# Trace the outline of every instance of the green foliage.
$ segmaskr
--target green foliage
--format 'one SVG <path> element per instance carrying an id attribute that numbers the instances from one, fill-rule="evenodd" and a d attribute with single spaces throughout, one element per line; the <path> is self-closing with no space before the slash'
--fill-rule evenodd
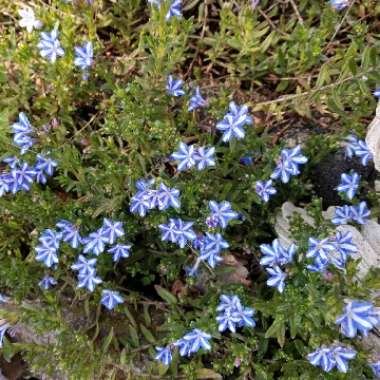
<path id="1" fill-rule="evenodd" d="M 338 140 L 351 130 L 362 136 L 376 104 L 371 92 L 380 81 L 379 38 L 375 21 L 380 15 L 380 5 L 374 0 L 365 0 L 341 12 L 334 11 L 325 1 L 305 0 L 286 2 L 261 1 L 255 9 L 249 0 L 227 1 L 183 0 L 184 18 L 165 21 L 168 3 L 160 11 L 152 10 L 145 0 L 94 0 L 92 7 L 79 0 L 69 4 L 58 0 L 33 2 L 37 16 L 49 31 L 57 24 L 65 55 L 52 65 L 39 56 L 39 32 L 29 33 L 18 25 L 19 2 L 0 1 L 0 158 L 18 154 L 9 129 L 19 112 L 26 112 L 37 131 L 38 143 L 23 157 L 31 163 L 36 152 L 49 151 L 59 164 L 56 174 L 44 185 L 33 185 L 31 191 L 0 197 L 0 289 L 18 303 L 11 320 L 29 325 L 39 334 L 51 337 L 38 343 L 5 341 L 4 356 L 8 359 L 20 351 L 34 374 L 64 375 L 71 379 L 195 379 L 316 380 L 370 379 L 372 375 L 360 344 L 341 338 L 334 322 L 346 298 L 368 298 L 371 289 L 380 289 L 379 273 L 374 269 L 361 283 L 356 276 L 357 262 L 350 262 L 346 273 L 332 270 L 330 281 L 304 268 L 308 236 L 328 236 L 334 227 L 323 219 L 321 201 L 311 195 L 312 169 L 329 153 L 338 149 Z M 59 267 L 54 271 L 46 271 L 34 258 L 38 235 L 64 218 L 73 221 L 87 234 L 100 227 L 103 216 L 123 221 L 132 246 L 131 257 L 115 265 L 107 253 L 98 258 L 97 270 L 106 287 L 120 290 L 126 301 L 112 313 L 99 306 L 100 289 L 91 294 L 76 287 L 77 280 L 70 267 L 80 251 L 66 247 L 61 250 Z M 195 221 L 201 230 L 208 213 L 208 200 L 228 200 L 243 217 L 230 225 L 224 236 L 231 246 L 227 255 L 250 270 L 249 276 L 228 281 L 238 266 L 223 264 L 215 269 L 204 268 L 199 278 L 188 278 L 183 271 L 198 256 L 192 248 L 180 249 L 161 241 L 157 226 L 174 216 Z M 259 245 L 275 238 L 273 226 L 279 206 L 287 200 L 306 205 L 316 225 L 308 226 L 299 218 L 292 219 L 292 236 L 299 248 L 296 262 L 289 267 L 289 282 L 283 296 L 266 287 L 266 276 L 258 267 Z M 293 127 L 301 133 L 308 127 L 312 135 L 303 146 L 310 161 L 304 172 L 287 186 L 279 186 L 277 195 L 268 205 L 263 205 L 255 192 L 256 181 L 270 176 L 281 148 L 289 142 L 282 136 Z M 181 211 L 152 211 L 145 219 L 129 213 L 130 198 L 135 192 L 134 181 L 155 176 L 156 181 L 181 190 Z M 218 333 L 215 317 L 220 294 L 238 293 L 244 304 L 256 308 L 257 328 L 244 329 L 233 335 Z M 196 327 L 209 331 L 213 336 L 211 353 L 200 353 L 189 359 L 175 355 L 169 369 L 154 361 L 154 347 L 166 345 Z M 323 373 L 305 360 L 305 356 L 319 346 L 339 340 L 362 351 L 351 363 L 349 374 Z M 242 142 L 220 143 L 214 124 L 223 117 L 231 100 L 250 106 L 256 122 Z M 216 146 L 217 166 L 211 170 L 178 172 L 168 158 L 181 142 Z M 165 88 L 168 74 L 184 79 L 187 91 L 199 84 L 210 103 L 207 110 L 187 112 L 189 94 L 180 99 L 167 96 Z M 95 63 L 86 82 L 73 63 L 73 47 L 88 40 L 94 43 Z M 58 281 L 56 289 L 44 293 L 36 284 L 46 274 L 53 274 Z M 243 166 L 239 159 L 252 153 L 254 165 Z M 377 193 L 368 196 L 379 209 Z"/>

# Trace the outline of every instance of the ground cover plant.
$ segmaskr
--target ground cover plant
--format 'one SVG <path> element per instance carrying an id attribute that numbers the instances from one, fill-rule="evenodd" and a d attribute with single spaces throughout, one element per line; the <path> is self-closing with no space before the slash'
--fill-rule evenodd
<path id="1" fill-rule="evenodd" d="M 0 335 L 3 363 L 26 362 L 17 378 L 100 379 L 373 379 L 380 375 L 380 357 L 363 343 L 363 337 L 379 331 L 380 315 L 376 293 L 380 286 L 379 268 L 373 268 L 364 276 L 358 274 L 360 252 L 351 234 L 340 229 L 343 224 L 359 227 L 379 217 L 379 198 L 374 185 L 376 177 L 371 154 L 364 140 L 366 128 L 374 115 L 380 86 L 380 4 L 374 0 L 227 1 L 211 0 L 43 0 L 9 2 L 0 0 L 0 218 Z M 286 200 L 305 208 L 314 221 L 313 227 L 295 216 L 291 221 L 291 245 L 281 242 L 274 229 L 277 212 Z M 34 339 L 19 339 L 20 326 L 28 326 Z M 323 210 L 336 205 L 334 217 L 323 218 Z M 322 190 L 335 178 L 328 192 Z"/>

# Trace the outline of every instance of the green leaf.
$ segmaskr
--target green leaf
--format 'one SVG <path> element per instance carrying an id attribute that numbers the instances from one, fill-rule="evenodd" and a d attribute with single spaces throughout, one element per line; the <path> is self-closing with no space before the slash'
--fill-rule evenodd
<path id="1" fill-rule="evenodd" d="M 158 285 L 156 285 L 154 286 L 159 296 L 164 300 L 170 304 L 176 304 L 177 302 L 177 298 L 172 294 L 170 292 Z"/>
<path id="2" fill-rule="evenodd" d="M 149 342 L 153 344 L 157 343 L 156 342 L 156 340 L 151 332 L 142 324 L 140 324 L 140 329 L 142 333 L 147 340 Z"/>
<path id="3" fill-rule="evenodd" d="M 218 379 L 222 380 L 223 378 L 221 375 L 210 369 L 204 368 L 200 368 L 202 369 L 197 369 L 196 372 L 197 379 Z"/>

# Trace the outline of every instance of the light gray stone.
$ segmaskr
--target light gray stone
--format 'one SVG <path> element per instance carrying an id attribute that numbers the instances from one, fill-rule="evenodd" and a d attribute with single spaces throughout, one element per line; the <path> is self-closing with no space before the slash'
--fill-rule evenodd
<path id="1" fill-rule="evenodd" d="M 380 171 L 380 101 L 376 109 L 376 113 L 375 117 L 369 125 L 368 130 L 366 137 L 366 142 L 373 156 L 374 160 L 374 164 L 377 171 Z"/>

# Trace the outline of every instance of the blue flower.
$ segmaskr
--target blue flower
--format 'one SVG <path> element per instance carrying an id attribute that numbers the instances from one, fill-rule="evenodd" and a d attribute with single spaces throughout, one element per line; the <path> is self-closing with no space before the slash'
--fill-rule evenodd
<path id="1" fill-rule="evenodd" d="M 90 292 L 94 292 L 95 286 L 103 282 L 102 281 L 99 277 L 96 276 L 96 271 L 95 269 L 91 269 L 86 272 L 79 272 L 78 277 L 78 288 L 87 288 Z"/>
<path id="2" fill-rule="evenodd" d="M 178 244 L 180 248 L 184 248 L 188 241 L 193 241 L 196 237 L 196 235 L 192 228 L 193 222 L 185 222 L 179 218 L 175 219 L 171 218 L 168 225 L 163 224 L 159 225 L 161 232 L 161 237 L 162 241 L 169 241 Z"/>
<path id="3" fill-rule="evenodd" d="M 222 140 L 223 142 L 227 142 L 231 140 L 232 138 L 236 138 L 238 140 L 243 139 L 245 136 L 245 131 L 243 127 L 245 123 L 244 122 L 238 123 L 236 118 L 230 114 L 227 114 L 222 121 L 221 121 L 216 124 L 216 128 L 221 131 L 223 132 Z"/>
<path id="4" fill-rule="evenodd" d="M 118 244 L 116 245 L 107 251 L 113 255 L 113 261 L 116 262 L 123 258 L 128 258 L 130 254 L 129 251 L 131 247 L 131 245 Z"/>
<path id="5" fill-rule="evenodd" d="M 106 218 L 104 218 L 103 221 L 103 226 L 101 227 L 101 231 L 103 235 L 107 238 L 107 243 L 111 244 L 115 243 L 117 238 L 124 236 L 125 233 L 123 229 L 123 223 L 117 221 L 113 222 L 113 221 Z"/>
<path id="6" fill-rule="evenodd" d="M 58 37 L 59 33 L 57 29 L 53 29 L 50 33 L 42 32 L 40 41 L 38 45 L 37 45 L 40 50 L 40 53 L 43 58 L 47 58 L 51 63 L 54 63 L 58 57 L 64 55 L 64 51 L 61 46 Z"/>
<path id="7" fill-rule="evenodd" d="M 71 270 L 72 269 L 79 272 L 79 273 L 84 275 L 89 273 L 96 269 L 95 268 L 95 267 L 97 260 L 96 258 L 88 259 L 86 259 L 83 255 L 79 255 L 76 262 L 71 266 Z"/>
<path id="8" fill-rule="evenodd" d="M 204 147 L 200 147 L 195 150 L 193 158 L 194 158 L 196 166 L 198 171 L 203 171 L 206 167 L 215 166 L 215 161 L 214 156 L 215 152 L 215 148 L 213 147 L 208 148 Z"/>
<path id="9" fill-rule="evenodd" d="M 352 217 L 352 211 L 351 206 L 347 205 L 345 205 L 340 207 L 336 207 L 335 211 L 335 215 L 331 221 L 333 222 L 331 223 L 338 225 L 347 224 L 351 221 Z"/>
<path id="10" fill-rule="evenodd" d="M 336 322 L 340 327 L 342 334 L 347 337 L 352 338 L 356 337 L 358 333 L 360 333 L 367 337 L 369 331 L 371 330 L 380 323 L 380 313 L 379 309 L 374 307 L 372 303 L 367 301 L 352 300 L 348 302 L 345 306 L 343 315 L 337 318 Z"/>
<path id="11" fill-rule="evenodd" d="M 101 304 L 105 306 L 108 310 L 112 310 L 113 309 L 119 304 L 123 303 L 124 301 L 119 292 L 107 289 L 104 289 L 102 292 Z"/>
<path id="12" fill-rule="evenodd" d="M 36 174 L 36 171 L 30 167 L 27 163 L 21 163 L 19 167 L 16 168 L 11 171 L 11 175 L 9 183 L 10 187 L 10 191 L 14 194 L 21 190 L 29 191 L 32 183 Z"/>
<path id="13" fill-rule="evenodd" d="M 355 153 L 357 157 L 359 157 L 361 160 L 361 164 L 364 166 L 366 166 L 370 160 L 374 159 L 373 158 L 372 154 L 369 149 L 367 145 L 363 140 L 359 140 L 358 142 L 358 146 Z"/>
<path id="14" fill-rule="evenodd" d="M 199 87 L 196 87 L 194 95 L 190 98 L 190 103 L 188 109 L 188 111 L 192 111 L 198 108 L 206 107 L 208 104 L 208 102 L 201 96 L 200 89 Z"/>
<path id="15" fill-rule="evenodd" d="M 28 135 L 33 132 L 33 128 L 24 112 L 20 112 L 19 115 L 19 122 L 13 123 L 11 127 L 12 127 L 14 135 L 13 140 L 16 145 L 21 149 L 20 153 L 22 154 L 26 153 L 33 144 L 33 139 Z M 13 160 L 13 164 L 11 163 L 10 167 L 15 168 L 18 162 L 18 158 L 17 161 Z"/>
<path id="16" fill-rule="evenodd" d="M 61 233 L 59 233 L 51 229 L 45 229 L 37 240 L 44 245 L 53 247 L 55 249 L 59 249 L 62 237 Z"/>
<path id="17" fill-rule="evenodd" d="M 91 233 L 90 233 L 89 237 L 83 238 L 83 242 L 85 245 L 83 252 L 86 253 L 90 252 L 98 256 L 103 252 L 105 248 L 105 243 L 106 245 L 109 241 L 109 237 L 105 236 L 102 229 L 101 228 L 95 232 Z"/>
<path id="18" fill-rule="evenodd" d="M 320 348 L 319 348 L 315 351 L 307 355 L 307 359 L 313 366 L 320 367 L 326 372 L 329 372 L 334 368 L 335 364 L 334 360 L 331 354 L 331 349 L 328 347 L 322 347 Z"/>
<path id="19" fill-rule="evenodd" d="M 62 240 L 67 243 L 73 248 L 75 249 L 79 247 L 79 246 L 82 242 L 82 238 L 80 235 L 79 228 L 72 223 L 68 221 L 64 220 L 60 220 L 56 225 L 57 228 L 59 228 L 62 236 Z"/>
<path id="20" fill-rule="evenodd" d="M 344 142 L 345 148 L 346 157 L 352 158 L 354 156 L 358 157 L 361 159 L 361 163 L 364 167 L 365 166 L 367 165 L 369 161 L 373 159 L 373 156 L 364 140 L 361 140 L 357 139 L 357 137 L 353 135 L 350 135 L 346 137 Z"/>
<path id="21" fill-rule="evenodd" d="M 240 319 L 231 312 L 229 311 L 228 311 L 223 314 L 219 315 L 215 318 L 218 323 L 218 329 L 220 332 L 224 332 L 227 328 L 231 331 L 229 332 L 235 333 L 236 331 L 236 327 Z"/>
<path id="22" fill-rule="evenodd" d="M 20 161 L 17 157 L 13 156 L 11 156 L 1 160 L 5 163 L 11 168 L 13 169 L 17 167 L 20 163 Z"/>
<path id="23" fill-rule="evenodd" d="M 151 189 L 152 185 L 155 183 L 155 179 L 154 178 L 146 180 L 142 178 L 138 180 L 135 183 L 136 188 L 141 192 L 143 192 L 147 190 Z"/>
<path id="24" fill-rule="evenodd" d="M 92 66 L 93 62 L 93 47 L 92 42 L 88 41 L 82 46 L 75 46 L 75 56 L 74 65 L 78 66 L 81 70 L 86 70 Z"/>
<path id="25" fill-rule="evenodd" d="M 49 276 L 45 276 L 39 283 L 39 285 L 42 289 L 47 290 L 51 287 L 56 285 L 57 283 L 57 282 L 53 277 Z"/>
<path id="26" fill-rule="evenodd" d="M 272 179 L 277 179 L 281 178 L 281 181 L 285 184 L 289 182 L 291 176 L 295 176 L 300 174 L 299 165 L 304 164 L 309 160 L 304 156 L 302 154 L 300 144 L 294 148 L 290 149 L 284 149 L 281 151 L 280 158 L 274 171 L 271 176 Z"/>
<path id="27" fill-rule="evenodd" d="M 343 373 L 347 373 L 348 369 L 348 361 L 353 359 L 357 355 L 356 351 L 350 348 L 342 346 L 336 346 L 331 349 L 331 355 L 335 365 L 337 367 L 338 371 Z"/>
<path id="28" fill-rule="evenodd" d="M 55 167 L 57 167 L 57 162 L 48 157 L 43 156 L 45 155 L 38 154 L 37 157 L 37 162 L 34 167 L 34 169 L 36 172 L 36 182 L 39 183 L 45 184 L 47 181 L 46 175 L 51 176 L 53 175 Z"/>
<path id="29" fill-rule="evenodd" d="M 358 252 L 358 248 L 352 241 L 352 235 L 351 231 L 343 232 L 337 231 L 335 240 L 333 243 L 336 249 L 339 254 L 339 258 L 333 258 L 333 264 L 339 268 L 339 269 L 343 269 L 348 258 L 354 253 Z"/>
<path id="30" fill-rule="evenodd" d="M 277 193 L 277 191 L 272 185 L 272 180 L 267 180 L 269 181 L 257 181 L 256 184 L 255 190 L 259 197 L 266 203 L 268 202 L 271 196 Z"/>
<path id="31" fill-rule="evenodd" d="M 161 183 L 159 188 L 157 191 L 157 196 L 158 200 L 157 201 L 159 210 L 165 210 L 170 207 L 176 208 L 180 208 L 180 201 L 179 197 L 180 195 L 180 191 L 176 189 L 172 189 L 166 186 L 165 184 Z"/>
<path id="32" fill-rule="evenodd" d="M 172 17 L 182 17 L 181 8 L 182 4 L 182 0 L 174 0 L 170 6 L 170 7 L 165 17 L 166 20 L 168 20 Z"/>
<path id="33" fill-rule="evenodd" d="M 223 249 L 228 249 L 229 245 L 222 237 L 220 233 L 212 234 L 207 232 L 204 242 L 201 248 L 199 258 L 204 261 L 207 261 L 210 266 L 214 268 L 218 262 L 222 261 L 222 259 L 219 255 Z"/>
<path id="34" fill-rule="evenodd" d="M 200 350 L 200 349 L 211 350 L 211 346 L 209 342 L 211 335 L 199 329 L 194 329 L 188 333 L 182 338 L 173 344 L 180 347 L 180 355 L 183 356 L 185 355 L 190 356 L 190 354 L 194 353 Z"/>
<path id="35" fill-rule="evenodd" d="M 38 261 L 43 262 L 45 266 L 49 268 L 59 263 L 57 252 L 57 248 L 53 246 L 51 246 L 42 244 L 35 247 L 35 251 L 37 252 L 36 259 Z"/>
<path id="36" fill-rule="evenodd" d="M 370 366 L 372 370 L 375 377 L 380 378 L 380 359 L 379 361 L 372 363 L 370 363 Z"/>
<path id="37" fill-rule="evenodd" d="M 356 222 L 363 225 L 366 224 L 369 217 L 371 213 L 365 201 L 361 201 L 357 206 L 351 206 L 350 208 L 351 214 L 351 218 Z"/>
<path id="38" fill-rule="evenodd" d="M 225 331 L 228 328 L 231 332 L 235 333 L 237 327 L 254 327 L 256 323 L 252 318 L 255 312 L 254 308 L 246 308 L 242 306 L 239 297 L 233 296 L 222 295 L 220 298 L 220 303 L 216 310 L 222 313 L 217 316 L 216 319 L 219 324 L 218 329 L 221 332 Z"/>
<path id="39" fill-rule="evenodd" d="M 349 6 L 349 0 L 330 0 L 330 4 L 333 9 L 337 10 L 341 10 Z"/>
<path id="40" fill-rule="evenodd" d="M 225 142 L 229 141 L 234 137 L 239 140 L 245 137 L 245 132 L 243 127 L 246 125 L 252 125 L 253 123 L 252 117 L 248 113 L 248 107 L 244 105 L 239 107 L 236 103 L 232 101 L 229 105 L 229 112 L 225 116 L 223 120 L 217 123 L 216 128 L 224 133 L 222 139 Z"/>
<path id="41" fill-rule="evenodd" d="M 167 84 L 166 88 L 169 95 L 177 97 L 185 95 L 185 93 L 183 89 L 182 90 L 183 81 L 181 80 L 175 80 L 172 75 L 169 75 L 168 77 Z"/>
<path id="42" fill-rule="evenodd" d="M 380 99 L 380 87 L 378 87 L 373 91 L 373 95 L 379 99 Z"/>
<path id="43" fill-rule="evenodd" d="M 4 337 L 6 332 L 10 326 L 10 325 L 5 319 L 1 319 L 0 322 L 0 348 L 2 348 L 3 344 Z"/>
<path id="44" fill-rule="evenodd" d="M 131 198 L 130 211 L 133 213 L 138 213 L 141 217 L 145 217 L 149 209 L 151 204 L 149 195 L 145 192 L 140 191 Z"/>
<path id="45" fill-rule="evenodd" d="M 238 213 L 234 211 L 231 207 L 231 204 L 227 201 L 223 201 L 219 203 L 215 201 L 209 201 L 209 207 L 211 211 L 211 217 L 215 218 L 222 229 L 225 229 L 230 221 L 236 219 L 238 219 L 239 215 Z"/>
<path id="46" fill-rule="evenodd" d="M 270 266 L 272 267 L 285 265 L 293 261 L 294 254 L 296 253 L 297 248 L 295 244 L 292 244 L 286 249 L 281 245 L 278 239 L 276 239 L 270 244 L 264 244 L 260 245 L 260 250 L 264 256 L 260 259 L 260 264 L 264 266 Z"/>
<path id="47" fill-rule="evenodd" d="M 279 292 L 283 293 L 285 285 L 285 278 L 287 277 L 286 273 L 283 272 L 280 267 L 277 266 L 273 268 L 267 267 L 266 269 L 270 276 L 267 281 L 267 285 L 270 287 L 276 287 Z"/>
<path id="48" fill-rule="evenodd" d="M 346 173 L 341 174 L 341 182 L 337 188 L 338 193 L 339 192 L 344 192 L 349 200 L 351 200 L 354 198 L 355 194 L 359 187 L 360 177 L 355 171 L 351 175 Z"/>
<path id="49" fill-rule="evenodd" d="M 157 352 L 156 357 L 155 355 L 155 360 L 160 361 L 165 365 L 167 366 L 171 363 L 172 359 L 172 354 L 170 346 L 166 346 L 168 347 L 157 347 L 155 348 Z"/>
<path id="50" fill-rule="evenodd" d="M 189 145 L 189 146 L 182 142 L 181 142 L 179 146 L 179 150 L 176 152 L 172 153 L 171 157 L 174 161 L 175 160 L 179 161 L 178 167 L 178 171 L 181 171 L 189 169 L 193 166 L 195 165 L 195 161 L 196 159 L 194 145 Z"/>
<path id="51" fill-rule="evenodd" d="M 334 251 L 335 247 L 333 243 L 331 242 L 329 238 L 327 238 L 319 240 L 313 237 L 309 237 L 309 247 L 307 252 L 306 255 L 307 258 L 311 258 L 315 259 L 320 260 L 321 263 L 327 263 L 329 260 L 329 256 L 330 252 Z"/>

